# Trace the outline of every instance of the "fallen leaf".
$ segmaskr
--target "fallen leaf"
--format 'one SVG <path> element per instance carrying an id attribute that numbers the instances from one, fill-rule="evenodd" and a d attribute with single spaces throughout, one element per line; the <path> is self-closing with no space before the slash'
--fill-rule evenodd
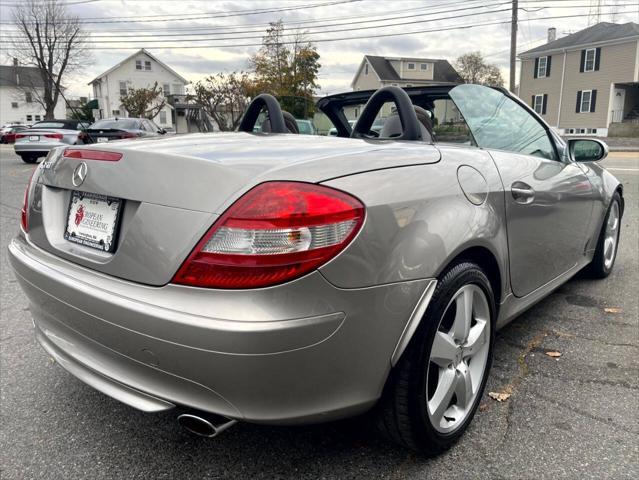
<path id="1" fill-rule="evenodd" d="M 488 394 L 490 398 L 491 398 L 499 402 L 503 402 L 509 399 L 511 395 L 510 393 L 504 392 L 489 392 Z"/>
<path id="2" fill-rule="evenodd" d="M 558 358 L 562 356 L 562 353 L 557 351 L 549 351 L 545 352 L 546 355 L 553 358 Z"/>
<path id="3" fill-rule="evenodd" d="M 618 313 L 622 313 L 622 308 L 618 307 L 608 307 L 603 310 L 607 313 L 617 314 Z"/>

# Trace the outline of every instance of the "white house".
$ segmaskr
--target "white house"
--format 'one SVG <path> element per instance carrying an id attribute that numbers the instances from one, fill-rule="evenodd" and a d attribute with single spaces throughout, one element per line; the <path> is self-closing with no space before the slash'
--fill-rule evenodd
<path id="1" fill-rule="evenodd" d="M 184 95 L 186 86 L 189 82 L 171 68 L 144 49 L 141 49 L 97 77 L 89 83 L 93 88 L 94 97 L 98 100 L 98 111 L 95 119 L 119 116 L 127 116 L 126 112 L 120 101 L 120 97 L 126 94 L 130 88 L 145 88 L 152 87 L 156 81 L 162 89 L 164 95 Z M 172 106 L 167 101 L 165 106 L 154 118 L 155 123 L 164 128 L 169 127 L 174 127 L 175 123 Z"/>
<path id="2" fill-rule="evenodd" d="M 0 124 L 17 123 L 30 124 L 44 119 L 45 109 L 37 100 L 42 94 L 43 82 L 38 68 L 34 67 L 18 66 L 15 60 L 13 65 L 0 65 Z M 66 118 L 66 110 L 64 100 L 60 97 L 54 112 L 55 118 L 60 119 Z"/>

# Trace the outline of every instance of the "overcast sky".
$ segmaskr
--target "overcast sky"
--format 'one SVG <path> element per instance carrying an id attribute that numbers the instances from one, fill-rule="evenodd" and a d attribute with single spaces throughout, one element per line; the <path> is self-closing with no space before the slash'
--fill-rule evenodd
<path id="1" fill-rule="evenodd" d="M 138 48 L 145 48 L 192 82 L 221 71 L 248 70 L 247 58 L 259 48 L 260 38 L 268 23 L 282 19 L 289 32 L 307 31 L 309 40 L 315 40 L 321 57 L 320 94 L 334 93 L 350 89 L 350 82 L 364 54 L 437 58 L 443 58 L 453 62 L 459 55 L 478 50 L 491 62 L 499 66 L 507 83 L 510 24 L 496 24 L 510 21 L 510 2 L 506 0 L 403 0 L 399 1 L 367 0 L 342 1 L 336 0 L 218 0 L 64 0 L 70 13 L 84 20 L 95 44 L 90 65 L 78 76 L 66 80 L 71 96 L 90 95 L 89 81 L 131 54 Z M 518 53 L 546 42 L 547 28 L 556 27 L 558 37 L 583 29 L 594 21 L 596 0 L 520 1 L 518 42 Z M 639 22 L 639 9 L 637 0 L 601 0 L 600 21 Z M 0 0 L 0 21 L 6 22 L 11 20 L 11 7 L 20 0 Z M 3 43 L 2 62 L 10 63 L 10 54 Z M 458 27 L 487 23 L 493 24 L 462 29 Z M 9 27 L 2 24 L 2 35 L 8 35 Z M 544 17 L 574 16 L 570 18 L 543 19 Z"/>

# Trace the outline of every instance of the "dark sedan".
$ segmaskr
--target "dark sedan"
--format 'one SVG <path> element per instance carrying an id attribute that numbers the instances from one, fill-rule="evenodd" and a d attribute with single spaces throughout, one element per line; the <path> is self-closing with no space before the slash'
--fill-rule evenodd
<path id="1" fill-rule="evenodd" d="M 143 118 L 114 118 L 98 120 L 85 131 L 85 143 L 101 143 L 116 140 L 140 137 L 146 137 L 162 135 L 166 133 L 163 129 L 157 126 L 153 121 Z"/>

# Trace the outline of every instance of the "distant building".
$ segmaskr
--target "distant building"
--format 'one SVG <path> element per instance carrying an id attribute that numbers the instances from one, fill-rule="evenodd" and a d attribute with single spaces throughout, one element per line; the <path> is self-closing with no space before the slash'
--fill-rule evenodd
<path id="1" fill-rule="evenodd" d="M 89 82 L 93 89 L 93 95 L 98 101 L 98 111 L 94 113 L 95 119 L 127 116 L 127 113 L 121 103 L 120 98 L 127 93 L 130 88 L 150 88 L 157 82 L 167 100 L 172 95 L 184 96 L 186 87 L 189 82 L 163 62 L 144 49 L 141 49 Z M 156 124 L 163 128 L 175 128 L 177 120 L 175 110 L 168 100 L 167 103 L 153 119 Z"/>
<path id="2" fill-rule="evenodd" d="M 519 96 L 561 134 L 574 135 L 639 135 L 639 25 L 635 23 L 618 24 L 602 22 L 562 38 L 555 39 L 555 29 L 549 29 L 549 42 L 520 54 L 521 64 Z"/>
<path id="3" fill-rule="evenodd" d="M 38 99 L 42 97 L 44 84 L 38 67 L 19 66 L 15 59 L 12 65 L 0 65 L 0 124 L 15 123 L 30 124 L 44 119 L 45 109 Z M 54 110 L 55 118 L 62 119 L 66 118 L 64 99 L 60 98 Z"/>
<path id="4" fill-rule="evenodd" d="M 464 83 L 463 79 L 448 61 L 443 59 L 416 58 L 412 57 L 388 57 L 365 55 L 351 83 L 353 91 L 368 90 L 375 90 L 385 86 L 414 87 L 421 86 L 453 83 L 458 84 Z M 435 115 L 440 123 L 447 122 L 456 122 L 460 118 L 459 113 L 452 102 L 443 100 L 435 104 Z M 361 112 L 360 108 L 347 108 L 345 114 L 349 120 L 356 120 Z M 386 104 L 380 113 L 381 118 L 387 116 L 390 112 L 391 107 Z"/>

